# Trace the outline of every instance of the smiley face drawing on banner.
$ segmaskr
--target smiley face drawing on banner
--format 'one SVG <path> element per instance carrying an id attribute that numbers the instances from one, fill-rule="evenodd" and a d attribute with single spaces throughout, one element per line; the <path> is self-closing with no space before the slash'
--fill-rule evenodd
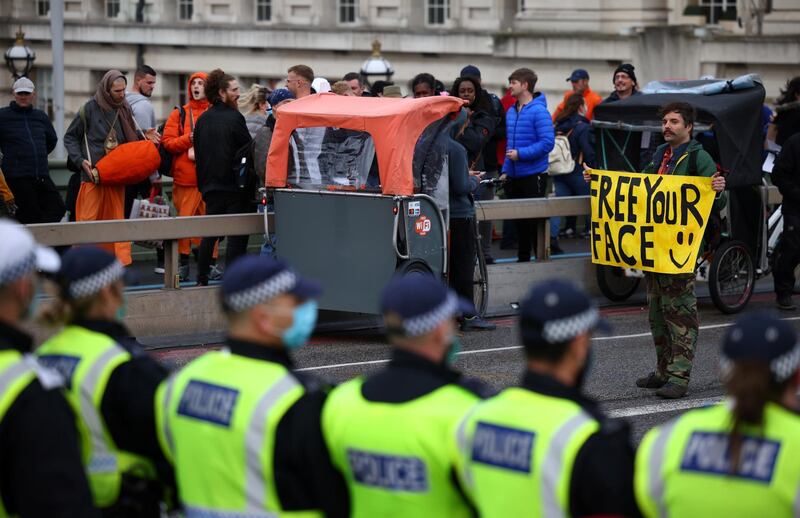
<path id="1" fill-rule="evenodd" d="M 593 263 L 670 274 L 693 273 L 696 261 L 715 196 L 711 186 L 711 178 L 646 174 L 591 170 L 591 247 Z"/>

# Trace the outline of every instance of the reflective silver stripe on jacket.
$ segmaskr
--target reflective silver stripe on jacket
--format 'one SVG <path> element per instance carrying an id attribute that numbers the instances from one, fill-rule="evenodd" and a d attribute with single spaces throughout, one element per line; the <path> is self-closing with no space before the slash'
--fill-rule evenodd
<path id="1" fill-rule="evenodd" d="M 266 506 L 267 478 L 262 461 L 262 455 L 265 444 L 267 417 L 274 406 L 288 393 L 300 384 L 291 374 L 286 374 L 270 387 L 261 397 L 258 401 L 253 412 L 245 437 L 246 457 L 246 475 L 245 489 L 247 501 L 247 512 L 244 516 L 261 516 Z"/>
<path id="2" fill-rule="evenodd" d="M 674 419 L 661 428 L 655 440 L 650 453 L 648 465 L 648 477 L 650 498 L 655 502 L 658 508 L 658 516 L 662 518 L 666 518 L 668 515 L 664 498 L 664 479 L 662 476 L 662 471 L 667 443 L 678 420 Z"/>
<path id="3" fill-rule="evenodd" d="M 575 435 L 584 425 L 595 420 L 582 410 L 580 413 L 571 418 L 555 432 L 547 450 L 542 466 L 541 479 L 542 515 L 548 518 L 564 517 L 568 515 L 568 509 L 564 509 L 559 501 L 559 483 L 563 475 L 565 450 Z"/>
<path id="4" fill-rule="evenodd" d="M 19 378 L 32 371 L 25 362 L 20 360 L 11 364 L 5 371 L 0 372 L 0 397 L 8 391 L 10 386 L 16 382 Z"/>
<path id="5" fill-rule="evenodd" d="M 169 376 L 166 382 L 163 405 L 163 417 L 162 430 L 167 447 L 171 456 L 175 456 L 174 442 L 170 425 L 170 406 L 173 394 L 177 373 L 176 373 Z"/>
<path id="6" fill-rule="evenodd" d="M 254 513 L 247 512 L 225 511 L 216 510 L 195 506 L 185 506 L 184 508 L 186 518 L 278 518 L 279 515 L 275 513 L 262 512 Z"/>
<path id="7" fill-rule="evenodd" d="M 474 482 L 470 465 L 470 461 L 472 445 L 472 441 L 468 441 L 466 434 L 466 429 L 472 416 L 480 406 L 480 402 L 471 408 L 461 421 L 456 432 L 456 436 L 457 446 L 460 452 L 463 463 L 462 477 L 465 484 L 472 488 L 474 487 Z"/>
<path id="8" fill-rule="evenodd" d="M 796 517 L 800 516 L 800 485 L 798 485 L 797 491 L 794 503 L 793 515 Z"/>
<path id="9" fill-rule="evenodd" d="M 94 396 L 103 373 L 108 365 L 116 359 L 127 354 L 124 350 L 114 345 L 104 352 L 90 367 L 79 388 L 81 414 L 89 430 L 92 447 L 92 454 L 87 467 L 88 473 L 93 474 L 112 473 L 117 471 L 117 456 L 110 450 L 105 438 L 104 429 L 98 408 L 94 405 Z"/>

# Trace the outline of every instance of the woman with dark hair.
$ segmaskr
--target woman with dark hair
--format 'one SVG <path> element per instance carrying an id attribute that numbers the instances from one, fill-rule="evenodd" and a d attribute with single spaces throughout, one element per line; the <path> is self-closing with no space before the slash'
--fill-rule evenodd
<path id="1" fill-rule="evenodd" d="M 436 80 L 433 75 L 426 73 L 420 73 L 414 77 L 410 83 L 410 87 L 414 98 L 428 97 L 431 96 L 436 95 Z"/>
<path id="2" fill-rule="evenodd" d="M 800 385 L 800 347 L 795 330 L 790 324 L 764 312 L 742 316 L 726 334 L 721 349 L 721 372 L 728 400 L 714 406 L 692 410 L 672 421 L 649 432 L 644 438 L 637 453 L 634 484 L 637 501 L 644 516 L 759 516 L 782 517 L 797 516 L 800 481 L 800 424 L 798 392 Z"/>
<path id="3" fill-rule="evenodd" d="M 800 75 L 787 81 L 785 89 L 779 90 L 781 94 L 777 100 L 775 111 L 776 113 L 773 123 L 773 129 L 768 137 L 774 139 L 776 144 L 781 146 L 794 134 L 800 131 Z"/>
<path id="4" fill-rule="evenodd" d="M 594 167 L 595 163 L 594 137 L 588 120 L 585 116 L 585 106 L 583 97 L 579 92 L 567 98 L 564 109 L 560 112 L 555 122 L 555 130 L 557 135 L 567 136 L 570 146 L 572 157 L 575 161 L 575 169 L 569 174 L 557 175 L 552 177 L 556 196 L 580 196 L 589 194 L 589 187 L 583 179 L 583 164 L 585 163 L 590 167 Z M 560 222 L 560 217 L 554 217 L 550 219 L 551 231 L 551 254 L 563 254 L 558 242 Z M 576 217 L 568 217 L 565 233 L 576 234 Z"/>
<path id="5" fill-rule="evenodd" d="M 484 157 L 495 151 L 489 143 L 496 130 L 496 119 L 492 115 L 492 109 L 489 98 L 485 95 L 479 79 L 472 77 L 461 77 L 456 79 L 451 90 L 452 94 L 469 102 L 467 106 L 468 122 L 465 128 L 456 139 L 468 152 L 469 171 L 486 172 Z M 491 254 L 491 221 L 480 222 L 481 245 L 488 264 L 493 264 L 494 260 Z M 493 187 L 480 186 L 474 194 L 476 200 L 488 200 L 493 199 L 494 195 Z"/>

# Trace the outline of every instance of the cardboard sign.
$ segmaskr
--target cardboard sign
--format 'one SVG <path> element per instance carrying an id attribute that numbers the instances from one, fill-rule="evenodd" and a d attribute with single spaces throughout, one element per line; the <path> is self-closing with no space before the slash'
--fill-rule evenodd
<path id="1" fill-rule="evenodd" d="M 697 256 L 715 196 L 711 186 L 711 178 L 591 170 L 591 222 L 592 230 L 591 247 L 593 263 L 638 269 L 667 274 L 691 273 L 695 270 Z"/>

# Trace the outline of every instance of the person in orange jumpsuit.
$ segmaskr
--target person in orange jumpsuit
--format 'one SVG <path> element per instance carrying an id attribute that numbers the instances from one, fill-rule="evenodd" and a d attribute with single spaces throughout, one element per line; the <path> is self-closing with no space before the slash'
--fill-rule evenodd
<path id="1" fill-rule="evenodd" d="M 162 137 L 162 144 L 167 151 L 174 155 L 172 168 L 173 184 L 173 200 L 178 216 L 192 216 L 205 215 L 206 209 L 202 196 L 197 187 L 197 179 L 194 158 L 193 137 L 194 127 L 199 117 L 210 107 L 205 94 L 205 85 L 207 74 L 203 72 L 196 72 L 189 77 L 187 89 L 188 93 L 187 97 L 188 101 L 183 107 L 183 115 L 178 108 L 172 111 L 165 124 Z M 189 265 L 191 250 L 199 248 L 200 238 L 179 239 L 180 267 L 179 273 L 182 280 L 189 278 Z M 215 246 L 213 257 L 217 258 L 217 247 Z"/>
<path id="2" fill-rule="evenodd" d="M 76 203 L 76 221 L 88 221 L 124 219 L 124 185 L 101 184 L 94 165 L 102 158 L 120 144 L 139 140 L 130 106 L 125 100 L 125 92 L 127 81 L 124 75 L 118 70 L 109 70 L 99 83 L 95 94 L 80 110 L 65 134 L 64 144 L 68 154 L 68 159 L 74 169 L 81 171 L 81 184 Z M 123 265 L 131 265 L 131 242 L 126 242 L 99 244 L 115 255 Z"/>

